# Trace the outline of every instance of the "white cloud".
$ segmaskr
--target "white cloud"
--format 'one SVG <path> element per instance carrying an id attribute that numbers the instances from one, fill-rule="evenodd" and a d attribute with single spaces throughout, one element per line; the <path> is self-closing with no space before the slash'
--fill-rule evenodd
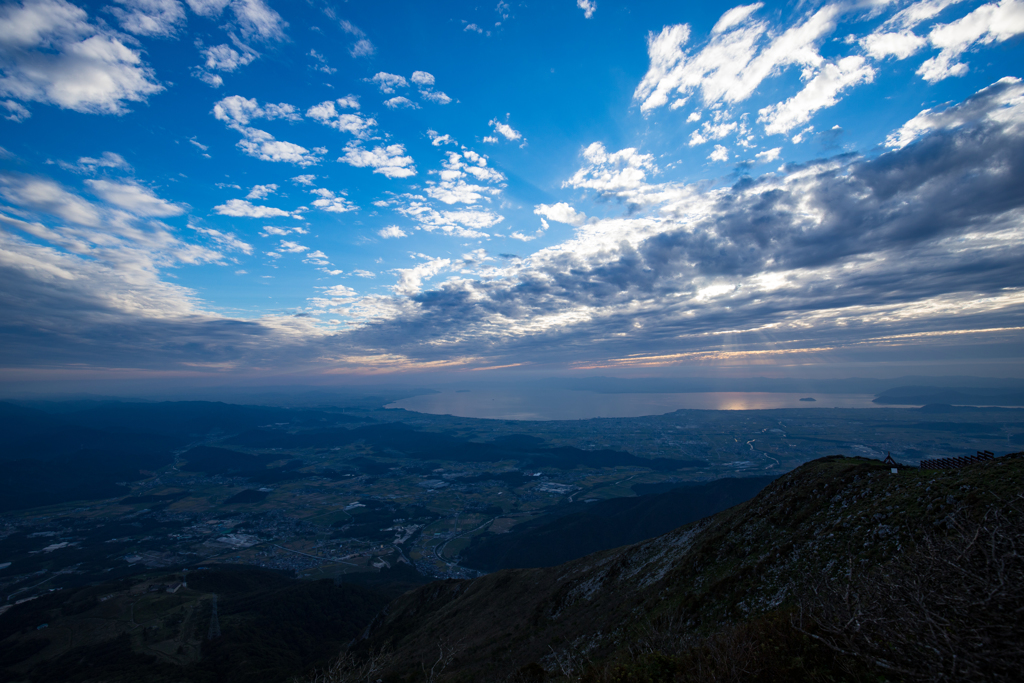
<path id="1" fill-rule="evenodd" d="M 778 159 L 781 153 L 781 147 L 763 151 L 755 155 L 758 160 L 762 163 L 770 163 Z"/>
<path id="2" fill-rule="evenodd" d="M 500 189 L 480 185 L 470 184 L 459 178 L 459 180 L 442 180 L 439 184 L 428 181 L 427 186 L 424 190 L 426 194 L 432 198 L 447 204 L 463 203 L 472 204 L 483 198 L 485 194 L 498 194 Z"/>
<path id="3" fill-rule="evenodd" d="M 324 211 L 335 213 L 343 213 L 357 210 L 358 207 L 353 204 L 344 196 L 339 196 L 329 190 L 322 188 L 318 188 L 309 191 L 320 198 L 312 202 L 312 205 Z"/>
<path id="4" fill-rule="evenodd" d="M 490 121 L 488 125 L 494 128 L 495 132 L 501 135 L 510 141 L 514 141 L 522 139 L 522 134 L 506 123 L 504 123 L 495 118 Z"/>
<path id="5" fill-rule="evenodd" d="M 223 78 L 219 75 L 210 73 L 200 68 L 197 67 L 192 70 L 192 75 L 214 88 L 220 88 L 224 83 Z"/>
<path id="6" fill-rule="evenodd" d="M 236 95 L 223 98 L 214 105 L 213 112 L 216 118 L 237 129 L 255 119 L 285 119 L 291 121 L 301 120 L 301 116 L 295 106 L 285 103 L 274 104 L 269 103 L 261 107 L 255 98 L 249 99 Z"/>
<path id="7" fill-rule="evenodd" d="M 182 5 L 176 0 L 114 0 L 123 7 L 109 7 L 108 11 L 117 18 L 122 28 L 129 33 L 148 36 L 173 36 L 185 22 L 185 15 Z"/>
<path id="8" fill-rule="evenodd" d="M 798 134 L 794 136 L 791 140 L 793 144 L 798 144 L 802 143 L 804 139 L 814 131 L 814 125 L 807 127 Z"/>
<path id="9" fill-rule="evenodd" d="M 510 238 L 526 242 L 532 241 L 538 239 L 545 233 L 549 226 L 545 220 L 541 218 L 542 227 L 536 231 L 533 235 L 528 235 L 519 231 L 515 231 L 509 234 Z"/>
<path id="10" fill-rule="evenodd" d="M 802 23 L 776 34 L 766 22 L 753 19 L 757 5 L 730 9 L 719 21 L 718 30 L 695 55 L 683 48 L 692 34 L 689 25 L 666 26 L 658 35 L 650 34 L 648 38 L 649 70 L 635 90 L 634 99 L 641 102 L 641 111 L 647 112 L 667 104 L 672 93 L 682 96 L 699 91 L 706 107 L 718 102 L 732 104 L 748 99 L 765 78 L 779 73 L 788 65 L 818 68 L 823 61 L 816 45 L 833 31 L 840 9 L 839 5 L 827 5 L 815 12 Z"/>
<path id="11" fill-rule="evenodd" d="M 293 241 L 281 240 L 278 250 L 279 252 L 292 253 L 301 253 L 309 250 L 309 248 L 305 246 Z"/>
<path id="12" fill-rule="evenodd" d="M 377 50 L 370 40 L 364 38 L 357 41 L 350 50 L 350 55 L 355 58 L 362 57 L 372 56 Z"/>
<path id="13" fill-rule="evenodd" d="M 469 183 L 462 179 L 455 180 L 449 179 L 435 183 L 428 181 L 424 191 L 429 197 L 445 204 L 474 204 L 485 195 L 497 195 L 502 192 L 499 188 Z"/>
<path id="14" fill-rule="evenodd" d="M 264 199 L 271 194 L 277 191 L 278 187 L 276 184 L 268 184 L 266 185 L 256 185 L 252 187 L 251 191 L 247 194 L 246 199 Z"/>
<path id="15" fill-rule="evenodd" d="M 362 38 L 366 36 L 365 32 L 347 20 L 341 20 L 339 23 L 343 31 L 358 38 Z"/>
<path id="16" fill-rule="evenodd" d="M 974 96 L 957 105 L 943 109 L 927 109 L 921 112 L 895 132 L 886 137 L 886 147 L 901 149 L 921 137 L 933 131 L 957 129 L 970 122 L 982 121 L 1001 122 L 1015 121 L 1017 127 L 1024 126 L 1024 83 L 1020 78 L 1006 77 L 979 92 Z"/>
<path id="17" fill-rule="evenodd" d="M 185 0 L 194 13 L 204 17 L 213 18 L 220 16 L 224 9 L 229 4 L 231 0 Z"/>
<path id="18" fill-rule="evenodd" d="M 377 231 L 377 234 L 384 239 L 405 237 L 408 235 L 402 229 L 397 226 L 388 226 Z"/>
<path id="19" fill-rule="evenodd" d="M 364 278 L 376 278 L 376 273 L 362 269 L 353 271 L 353 275 Z"/>
<path id="20" fill-rule="evenodd" d="M 224 84 L 224 79 L 210 71 L 232 72 L 251 64 L 260 54 L 247 45 L 236 39 L 236 44 L 243 52 L 239 52 L 226 44 L 216 45 L 200 50 L 206 59 L 204 66 L 193 69 L 193 75 L 208 85 L 217 88 Z"/>
<path id="21" fill-rule="evenodd" d="M 230 4 L 238 29 L 246 39 L 272 40 L 282 41 L 286 39 L 284 30 L 288 25 L 279 14 L 268 6 L 261 0 L 186 0 L 192 11 L 201 16 L 213 19 L 217 19 Z"/>
<path id="22" fill-rule="evenodd" d="M 320 266 L 326 266 L 331 265 L 326 254 L 319 250 L 318 250 L 307 253 L 303 259 L 303 262 Z"/>
<path id="23" fill-rule="evenodd" d="M 352 141 L 345 146 L 345 155 L 337 160 L 359 168 L 372 167 L 375 173 L 379 173 L 389 178 L 403 178 L 415 175 L 416 171 L 412 157 L 405 155 L 405 147 L 400 144 L 374 147 L 372 151 L 364 149 L 358 141 Z"/>
<path id="24" fill-rule="evenodd" d="M 342 132 L 348 133 L 360 138 L 366 138 L 377 124 L 376 119 L 364 117 L 360 114 L 346 113 L 340 113 L 335 105 L 336 102 L 341 108 L 359 108 L 358 101 L 354 96 L 350 95 L 334 101 L 326 101 L 307 109 L 306 116 Z"/>
<path id="25" fill-rule="evenodd" d="M 808 121 L 813 113 L 823 108 L 833 106 L 838 100 L 837 95 L 845 89 L 861 83 L 874 81 L 875 70 L 867 65 L 863 57 L 851 56 L 840 59 L 835 63 L 826 63 L 798 94 L 780 103 L 759 110 L 758 122 L 766 122 L 765 130 L 766 134 L 783 134 Z"/>
<path id="26" fill-rule="evenodd" d="M 101 224 L 101 213 L 95 205 L 65 190 L 57 183 L 47 178 L 28 176 L 19 176 L 1 175 L 0 180 L 0 193 L 9 202 L 58 217 L 63 220 L 80 225 L 98 228 Z"/>
<path id="27" fill-rule="evenodd" d="M 310 186 L 313 185 L 316 178 L 316 176 L 311 174 L 305 174 L 291 178 L 292 182 L 299 184 Z"/>
<path id="28" fill-rule="evenodd" d="M 729 153 L 727 148 L 722 145 L 715 145 L 713 151 L 709 154 L 707 158 L 712 161 L 721 162 L 726 162 L 729 158 Z"/>
<path id="29" fill-rule="evenodd" d="M 420 95 L 425 99 L 432 102 L 443 105 L 450 103 L 453 100 L 443 92 L 437 91 L 430 91 L 420 90 Z"/>
<path id="30" fill-rule="evenodd" d="M 27 216 L 26 208 L 44 214 L 24 220 L 0 213 L 0 288 L 5 294 L 4 320 L 7 325 L 37 333 L 29 344 L 38 352 L 55 351 L 54 338 L 75 339 L 75 363 L 92 364 L 101 348 L 115 353 L 120 367 L 147 367 L 145 347 L 154 350 L 163 343 L 162 363 L 176 363 L 175 352 L 165 342 L 184 334 L 183 320 L 194 326 L 189 334 L 202 334 L 207 325 L 217 325 L 218 317 L 202 311 L 194 291 L 163 281 L 160 271 L 184 264 L 224 262 L 219 251 L 181 240 L 171 228 L 156 220 L 125 220 L 126 213 L 119 209 L 107 209 L 74 196 L 46 177 L 4 177 L 0 179 L 0 190 L 7 200 L 22 207 L 18 214 Z M 24 352 L 25 343 L 9 340 L 3 347 L 8 354 Z M 69 210 L 74 202 L 87 209 L 91 219 Z M 58 216 L 51 226 L 49 216 Z M 132 344 L 123 344 L 130 336 Z"/>
<path id="31" fill-rule="evenodd" d="M 465 26 L 463 30 L 467 32 L 472 31 L 482 34 L 485 31 L 475 23 L 470 23 Z"/>
<path id="32" fill-rule="evenodd" d="M 498 137 L 494 136 L 485 136 L 482 138 L 482 142 L 491 144 L 495 144 L 499 142 Z"/>
<path id="33" fill-rule="evenodd" d="M 493 226 L 502 221 L 504 217 L 492 211 L 484 209 L 467 209 L 439 212 L 422 202 L 412 201 L 406 206 L 398 208 L 397 211 L 417 222 L 422 230 L 429 232 L 440 231 L 447 235 L 471 239 L 476 239 L 490 237 L 483 230 Z"/>
<path id="34" fill-rule="evenodd" d="M 501 183 L 505 181 L 505 175 L 487 166 L 487 157 L 465 148 L 462 153 L 451 151 L 447 152 L 447 159 L 442 162 L 443 170 L 439 173 L 440 181 L 427 181 L 426 194 L 433 198 L 448 204 L 461 203 L 473 204 L 488 194 L 493 195 L 499 194 L 503 185 L 496 187 L 467 183 L 466 178 L 471 176 L 474 180 L 482 182 Z"/>
<path id="35" fill-rule="evenodd" d="M 381 93 L 388 94 L 393 94 L 396 87 L 408 87 L 408 83 L 404 77 L 399 75 L 382 72 L 378 72 L 369 80 L 377 84 Z"/>
<path id="36" fill-rule="evenodd" d="M 1024 32 L 1024 3 L 1019 0 L 1001 0 L 1000 2 L 983 5 L 959 20 L 947 24 L 934 26 L 928 36 L 929 43 L 941 50 L 940 54 L 924 62 L 916 72 L 931 83 L 953 76 L 959 76 L 967 72 L 968 66 L 958 60 L 961 54 L 975 44 L 988 44 L 1005 41 Z"/>
<path id="37" fill-rule="evenodd" d="M 718 121 L 717 117 L 714 122 L 710 121 L 705 121 L 702 125 L 700 130 L 692 132 L 688 142 L 690 147 L 706 143 L 710 140 L 718 140 L 737 130 L 738 124 L 735 122 Z"/>
<path id="38" fill-rule="evenodd" d="M 421 291 L 423 280 L 429 279 L 449 268 L 451 264 L 451 259 L 432 258 L 427 261 L 410 269 L 395 269 L 398 276 L 398 282 L 391 288 L 395 293 L 408 296 L 417 294 Z"/>
<path id="39" fill-rule="evenodd" d="M 279 14 L 268 6 L 261 0 L 233 0 L 231 7 L 240 26 L 244 37 L 281 41 L 286 39 L 284 30 L 288 25 Z"/>
<path id="40" fill-rule="evenodd" d="M 949 6 L 963 1 L 961 0 L 920 0 L 899 11 L 884 23 L 881 30 L 904 29 L 911 29 L 924 22 L 935 17 Z"/>
<path id="41" fill-rule="evenodd" d="M 221 44 L 200 50 L 206 60 L 204 65 L 207 69 L 231 72 L 254 61 L 257 55 L 254 51 L 250 50 L 242 54 L 225 44 Z"/>
<path id="42" fill-rule="evenodd" d="M 323 150 L 316 149 L 311 152 L 302 146 L 289 142 L 276 140 L 273 135 L 262 130 L 246 126 L 250 121 L 258 118 L 273 119 L 300 120 L 301 116 L 294 106 L 287 103 L 259 105 L 256 99 L 249 99 L 239 96 L 229 96 L 215 103 L 213 111 L 215 117 L 242 134 L 244 138 L 236 144 L 245 153 L 261 160 L 294 163 L 300 166 L 307 166 L 319 163 L 320 159 L 316 154 L 323 154 Z"/>
<path id="43" fill-rule="evenodd" d="M 358 109 L 359 103 L 353 94 L 333 101 L 329 100 L 311 106 L 306 112 L 306 116 L 325 125 L 360 138 L 365 138 L 369 136 L 371 131 L 377 124 L 377 119 L 365 118 L 358 114 L 340 114 L 335 106 L 335 101 L 343 108 L 349 108 Z"/>
<path id="44" fill-rule="evenodd" d="M 336 101 L 339 107 L 344 108 L 349 108 L 357 110 L 361 109 L 358 96 L 351 94 L 346 96 L 338 99 Z"/>
<path id="45" fill-rule="evenodd" d="M 412 83 L 422 87 L 432 87 L 435 83 L 435 77 L 430 73 L 423 71 L 414 71 L 410 79 Z"/>
<path id="46" fill-rule="evenodd" d="M 241 240 L 233 233 L 225 233 L 214 229 L 197 226 L 189 224 L 189 228 L 212 239 L 218 244 L 228 250 L 240 251 L 250 256 L 253 252 L 253 246 Z M 246 271 L 241 271 L 242 275 Z M 239 274 L 236 270 L 236 274 Z"/>
<path id="47" fill-rule="evenodd" d="M 900 60 L 908 58 L 927 45 L 927 39 L 916 35 L 908 30 L 894 32 L 875 32 L 861 39 L 858 44 L 873 58 L 879 60 L 892 56 Z"/>
<path id="48" fill-rule="evenodd" d="M 0 101 L 0 105 L 10 112 L 7 116 L 4 117 L 5 119 L 16 122 L 20 122 L 31 117 L 31 112 L 25 107 L 19 103 L 12 100 Z"/>
<path id="49" fill-rule="evenodd" d="M 273 207 L 254 205 L 245 200 L 233 199 L 222 205 L 215 206 L 213 210 L 218 214 L 235 217 L 264 218 L 287 216 L 291 215 L 289 212 Z"/>
<path id="50" fill-rule="evenodd" d="M 391 109 L 406 108 L 411 108 L 416 109 L 420 107 L 418 105 L 407 98 L 403 96 L 397 96 L 384 101 L 384 105 Z"/>
<path id="51" fill-rule="evenodd" d="M 140 102 L 165 88 L 154 80 L 153 70 L 144 64 L 138 51 L 130 49 L 118 36 L 89 22 L 85 11 L 63 0 L 27 0 L 23 5 L 9 4 L 0 9 L 0 94 L 24 101 L 37 101 L 85 113 L 122 114 L 127 112 L 126 102 Z"/>
<path id="52" fill-rule="evenodd" d="M 183 214 L 185 209 L 160 198 L 155 195 L 152 190 L 131 182 L 121 183 L 104 180 L 91 179 L 84 181 L 96 196 L 137 216 L 150 217 L 167 217 Z"/>
<path id="53" fill-rule="evenodd" d="M 712 35 L 720 34 L 735 26 L 742 23 L 752 14 L 763 6 L 762 1 L 754 4 L 743 6 L 737 6 L 725 12 L 719 19 L 713 27 L 711 31 Z"/>
<path id="54" fill-rule="evenodd" d="M 290 227 L 270 226 L 263 226 L 260 230 L 260 234 L 265 237 L 274 236 L 285 236 L 289 234 L 307 234 L 308 230 L 299 226 Z"/>
<path id="55" fill-rule="evenodd" d="M 584 15 L 586 19 L 591 19 L 596 9 L 596 2 L 593 0 L 577 0 L 577 7 L 584 10 Z"/>
<path id="56" fill-rule="evenodd" d="M 210 148 L 208 146 L 201 143 L 197 141 L 195 135 L 194 137 L 189 138 L 189 142 L 204 152 Z"/>
<path id="57" fill-rule="evenodd" d="M 323 295 L 333 299 L 351 299 L 359 295 L 355 290 L 343 285 L 335 285 L 324 289 Z"/>
<path id="58" fill-rule="evenodd" d="M 123 170 L 128 171 L 133 170 L 131 166 L 121 155 L 112 152 L 106 151 L 99 158 L 85 157 L 80 157 L 75 164 L 71 164 L 64 162 L 57 162 L 63 169 L 74 172 L 83 173 L 93 173 L 99 168 L 106 168 Z"/>
<path id="59" fill-rule="evenodd" d="M 609 155 L 603 144 L 595 141 L 583 151 L 583 156 L 588 164 L 580 169 L 562 185 L 577 188 L 591 188 L 602 194 L 609 194 L 627 197 L 646 183 L 646 172 L 658 172 L 653 155 L 640 153 L 634 148 L 627 148 Z"/>
<path id="60" fill-rule="evenodd" d="M 247 128 L 245 131 L 247 138 L 238 142 L 237 146 L 250 156 L 267 161 L 293 163 L 303 167 L 320 163 L 319 157 L 302 146 L 289 142 L 276 140 L 268 133 L 257 129 Z"/>
<path id="61" fill-rule="evenodd" d="M 578 227 L 583 225 L 586 221 L 586 216 L 583 212 L 578 212 L 571 206 L 564 202 L 560 202 L 553 205 L 540 204 L 534 207 L 534 214 L 543 216 L 550 220 Z"/>
<path id="62" fill-rule="evenodd" d="M 324 55 L 318 53 L 315 49 L 311 49 L 308 54 L 319 62 L 319 65 L 314 66 L 315 69 L 324 73 L 331 75 L 337 72 L 337 69 L 329 66 Z"/>
<path id="63" fill-rule="evenodd" d="M 459 144 L 448 134 L 441 135 L 436 132 L 438 131 L 429 130 L 428 129 L 427 134 L 430 138 L 433 146 L 440 146 L 450 144 Z"/>

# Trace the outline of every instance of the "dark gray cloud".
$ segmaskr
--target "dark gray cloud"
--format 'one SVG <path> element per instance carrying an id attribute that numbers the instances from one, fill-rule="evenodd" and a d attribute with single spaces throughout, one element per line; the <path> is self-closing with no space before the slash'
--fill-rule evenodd
<path id="1" fill-rule="evenodd" d="M 872 158 L 844 154 L 738 182 L 728 189 L 702 193 L 683 186 L 628 184 L 603 176 L 606 193 L 647 207 L 647 215 L 584 227 L 573 243 L 540 252 L 505 278 L 487 282 L 452 282 L 413 297 L 416 307 L 350 335 L 353 342 L 428 359 L 446 354 L 498 353 L 506 360 L 595 361 L 617 355 L 698 351 L 722 346 L 722 329 L 734 330 L 731 343 L 791 346 L 856 344 L 878 336 L 1014 326 L 1021 322 L 1024 161 L 1024 107 L 1020 82 L 1009 78 L 934 117 L 941 125 L 919 127 L 914 142 Z"/>
<path id="2" fill-rule="evenodd" d="M 908 358 L 1020 354 L 1024 292 L 1024 85 L 1006 78 L 961 105 L 921 114 L 890 138 L 889 150 L 876 156 L 840 155 L 790 167 L 718 189 L 646 181 L 654 162 L 632 149 L 609 155 L 601 146 L 587 148 L 587 165 L 569 183 L 636 208 L 630 215 L 580 224 L 572 240 L 521 258 L 497 261 L 481 253 L 426 261 L 422 271 L 458 273 L 432 290 L 421 291 L 416 268 L 406 272 L 407 294 L 361 298 L 344 287 L 324 291 L 315 305 L 359 322 L 342 332 L 325 331 L 313 317 L 285 315 L 240 321 L 206 311 L 193 292 L 162 280 L 160 270 L 177 264 L 224 261 L 217 248 L 185 244 L 150 218 L 86 201 L 49 181 L 17 177 L 0 187 L 11 204 L 0 232 L 0 362 L 5 367 L 85 366 L 276 373 L 331 368 L 515 364 L 638 365 L 681 361 L 710 362 L 751 354 L 751 358 Z M 33 210 L 76 223 L 73 228 L 50 228 L 32 220 Z"/>

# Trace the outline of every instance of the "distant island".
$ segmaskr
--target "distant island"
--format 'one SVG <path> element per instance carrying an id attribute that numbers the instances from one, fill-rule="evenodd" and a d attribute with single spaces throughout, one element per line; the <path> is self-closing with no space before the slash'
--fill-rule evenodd
<path id="1" fill-rule="evenodd" d="M 800 398 L 799 401 L 804 402 L 816 402 L 816 399 L 812 397 L 803 397 L 805 398 Z"/>
<path id="2" fill-rule="evenodd" d="M 469 390 L 456 390 L 455 393 L 471 393 L 471 391 Z"/>

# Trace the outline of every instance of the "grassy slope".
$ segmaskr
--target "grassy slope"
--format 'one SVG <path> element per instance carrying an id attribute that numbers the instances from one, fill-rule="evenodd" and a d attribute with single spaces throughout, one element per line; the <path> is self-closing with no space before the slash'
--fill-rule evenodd
<path id="1" fill-rule="evenodd" d="M 791 604 L 809 582 L 855 569 L 868 569 L 899 557 L 914 537 L 940 529 L 955 505 L 981 516 L 987 507 L 1016 497 L 1024 488 L 1024 458 L 1005 458 L 953 472 L 906 470 L 894 475 L 878 461 L 835 456 L 811 462 L 777 480 L 749 502 L 649 541 L 592 555 L 555 568 L 500 571 L 475 580 L 436 582 L 398 598 L 374 623 L 366 648 L 392 643 L 404 671 L 419 670 L 421 661 L 432 662 L 442 641 L 450 643 L 458 653 L 448 670 L 464 680 L 493 680 L 534 661 L 551 668 L 551 654 L 568 645 L 598 660 L 624 648 L 647 623 L 667 619 L 692 631 L 709 633 Z"/>

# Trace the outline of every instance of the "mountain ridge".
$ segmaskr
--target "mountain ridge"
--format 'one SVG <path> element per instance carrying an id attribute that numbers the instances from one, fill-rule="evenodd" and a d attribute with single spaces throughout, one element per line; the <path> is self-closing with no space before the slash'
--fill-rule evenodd
<path id="1" fill-rule="evenodd" d="M 902 470 L 895 475 L 880 461 L 834 456 L 813 461 L 774 481 L 752 500 L 649 541 L 590 555 L 552 568 L 504 570 L 475 579 L 438 581 L 401 596 L 373 621 L 359 650 L 393 649 L 395 673 L 413 681 L 420 662 L 432 662 L 448 648 L 447 680 L 500 680 L 525 669 L 555 674 L 561 660 L 575 652 L 591 661 L 615 661 L 645 624 L 668 623 L 690 634 L 711 635 L 725 628 L 794 608 L 811 592 L 812 584 L 895 564 L 928 535 L 952 527 L 957 513 L 974 519 L 1020 498 L 1024 473 L 1024 461 L 1020 454 L 953 472 Z M 1007 511 L 1019 524 L 1020 508 Z"/>

